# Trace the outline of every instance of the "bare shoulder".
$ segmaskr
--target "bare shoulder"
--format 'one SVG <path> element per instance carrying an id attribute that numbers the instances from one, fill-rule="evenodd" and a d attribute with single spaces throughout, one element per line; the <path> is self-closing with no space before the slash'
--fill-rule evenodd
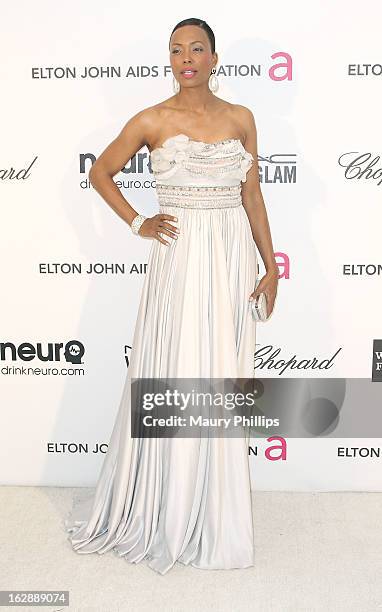
<path id="1" fill-rule="evenodd" d="M 162 137 L 163 127 L 171 124 L 174 120 L 176 109 L 173 103 L 173 96 L 156 104 L 143 109 L 134 115 L 125 125 L 126 131 L 131 135 L 131 129 L 137 130 L 141 136 L 141 146 L 146 146 L 151 150 Z"/>
<path id="2" fill-rule="evenodd" d="M 246 152 L 252 156 L 253 160 L 258 160 L 257 128 L 253 112 L 246 106 L 237 104 L 235 107 L 235 111 L 238 122 L 244 135 L 244 142 L 242 143 Z M 257 163 L 254 163 L 248 172 L 246 181 L 243 186 L 244 196 L 247 202 L 252 198 L 262 201 L 259 172 Z"/>
<path id="3" fill-rule="evenodd" d="M 129 160 L 142 148 L 146 145 L 151 142 L 152 135 L 157 130 L 158 122 L 158 111 L 155 106 L 145 108 L 136 113 L 124 124 L 119 133 L 107 146 L 98 157 L 91 169 L 91 175 L 99 169 L 103 172 L 113 176 L 124 167 Z"/>
<path id="4" fill-rule="evenodd" d="M 244 145 L 247 141 L 247 139 L 256 138 L 256 125 L 253 112 L 247 107 L 243 105 L 231 103 L 225 100 L 221 100 L 220 116 L 222 117 L 223 121 L 226 125 L 231 124 L 233 128 L 240 136 L 240 138 Z"/>
<path id="5" fill-rule="evenodd" d="M 157 128 L 160 117 L 160 110 L 157 105 L 152 105 L 154 106 L 147 107 L 137 112 L 126 122 L 121 131 L 120 135 L 121 139 L 126 138 L 133 139 L 137 147 L 141 148 L 151 142 Z"/>
<path id="6" fill-rule="evenodd" d="M 254 115 L 252 111 L 247 107 L 243 105 L 237 104 L 233 104 L 233 111 L 241 130 L 243 133 L 245 141 L 247 141 L 247 139 L 256 138 L 256 124 Z"/>

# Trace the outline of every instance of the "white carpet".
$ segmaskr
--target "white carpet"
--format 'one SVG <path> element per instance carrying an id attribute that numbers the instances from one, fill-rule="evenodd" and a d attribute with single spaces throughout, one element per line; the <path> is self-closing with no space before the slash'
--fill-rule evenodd
<path id="1" fill-rule="evenodd" d="M 112 553 L 80 555 L 72 550 L 63 530 L 62 522 L 70 507 L 73 489 L 63 488 L 2 486 L 0 490 L 1 518 L 1 556 L 0 589 L 70 590 L 70 606 L 4 608 L 0 610 L 57 610 L 82 612 L 189 611 L 322 612 L 382 612 L 382 493 L 288 493 L 260 492 L 254 494 L 256 561 L 255 567 L 242 570 L 202 570 L 178 564 L 163 577 L 143 564 L 131 564 Z"/>

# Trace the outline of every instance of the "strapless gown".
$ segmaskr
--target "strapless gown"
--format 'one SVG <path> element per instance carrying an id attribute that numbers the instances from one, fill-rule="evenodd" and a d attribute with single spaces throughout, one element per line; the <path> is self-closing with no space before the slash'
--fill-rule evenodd
<path id="1" fill-rule="evenodd" d="M 177 240 L 165 235 L 169 247 L 153 239 L 134 332 L 130 361 L 117 416 L 97 484 L 86 498 L 74 497 L 71 511 L 63 522 L 72 548 L 78 553 L 104 553 L 110 550 L 132 563 L 144 562 L 154 570 L 164 575 L 177 562 L 203 569 L 223 569 L 244 568 L 254 565 L 254 538 L 248 448 L 248 441 L 245 437 L 161 438 L 131 438 L 130 378 L 164 377 L 250 378 L 254 376 L 255 324 L 248 299 L 254 289 L 257 272 L 257 255 L 249 221 L 242 202 L 241 187 L 254 160 L 238 138 L 209 143 L 193 140 L 182 133 L 169 138 L 150 154 L 151 169 L 155 177 L 159 211 L 177 216 L 180 233 Z"/>

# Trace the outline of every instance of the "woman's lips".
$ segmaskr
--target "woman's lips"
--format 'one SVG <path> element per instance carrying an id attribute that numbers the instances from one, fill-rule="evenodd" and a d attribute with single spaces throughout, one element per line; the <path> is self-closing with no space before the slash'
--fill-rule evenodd
<path id="1" fill-rule="evenodd" d="M 193 77 L 196 73 L 198 71 L 193 71 L 188 73 L 182 72 L 181 73 L 181 74 L 184 78 L 189 79 Z"/>

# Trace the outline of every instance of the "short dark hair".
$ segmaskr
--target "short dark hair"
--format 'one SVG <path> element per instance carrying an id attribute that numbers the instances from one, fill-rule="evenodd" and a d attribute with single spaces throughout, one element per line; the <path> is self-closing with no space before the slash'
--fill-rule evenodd
<path id="1" fill-rule="evenodd" d="M 175 31 L 181 27 L 188 25 L 195 25 L 202 28 L 206 33 L 209 39 L 212 53 L 216 52 L 215 51 L 215 36 L 213 31 L 209 25 L 204 20 L 196 18 L 189 18 L 183 20 L 176 24 L 171 33 L 170 38 Z M 170 48 L 170 42 L 169 45 Z"/>

